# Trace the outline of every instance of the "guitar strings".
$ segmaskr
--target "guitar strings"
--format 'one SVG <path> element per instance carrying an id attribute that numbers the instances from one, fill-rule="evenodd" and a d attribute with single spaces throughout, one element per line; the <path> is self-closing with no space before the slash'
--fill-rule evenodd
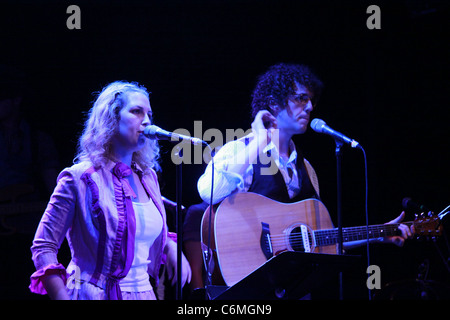
<path id="1" fill-rule="evenodd" d="M 337 229 L 331 229 L 329 230 L 319 230 L 313 231 L 313 236 L 309 231 L 309 238 L 314 239 L 316 243 L 320 245 L 329 244 L 333 244 L 337 237 Z M 303 235 L 299 232 L 294 232 L 290 234 L 280 234 L 270 235 L 272 244 L 277 245 L 283 244 L 287 241 L 294 245 L 303 243 Z M 385 225 L 378 225 L 370 226 L 369 229 L 370 236 L 375 238 L 378 237 L 391 235 L 390 232 L 397 232 L 399 224 L 387 224 Z M 366 227 L 351 227 L 345 229 L 343 237 L 345 241 L 359 240 L 363 240 L 367 238 L 366 233 Z M 410 222 L 405 222 L 405 224 L 413 224 Z"/>
<path id="2" fill-rule="evenodd" d="M 303 239 L 302 233 L 293 233 L 289 235 L 283 234 L 285 235 L 271 235 L 270 237 L 272 241 L 283 240 L 287 239 L 294 240 L 299 239 Z M 314 239 L 319 240 L 334 240 L 338 236 L 337 232 L 331 232 L 327 234 L 320 234 L 314 233 L 314 238 Z M 362 240 L 366 238 L 366 234 L 362 231 L 356 231 L 354 232 L 344 232 L 344 238 L 358 238 L 358 237 Z M 380 231 L 372 232 L 369 231 L 370 235 L 374 237 L 386 236 L 390 236 L 389 232 Z M 394 229 L 391 231 L 395 231 L 398 229 Z M 313 238 L 311 235 L 310 238 Z"/>
<path id="3" fill-rule="evenodd" d="M 384 225 L 375 225 L 368 228 L 371 233 L 378 233 L 381 235 L 391 232 L 397 231 L 399 224 L 388 224 Z M 318 230 L 312 231 L 316 238 L 322 238 L 333 237 L 337 236 L 338 229 L 334 229 L 326 230 Z M 351 228 L 346 228 L 342 231 L 345 235 L 354 236 L 360 235 L 365 233 L 367 227 L 349 227 Z M 271 239 L 283 238 L 288 237 L 294 235 L 300 235 L 297 237 L 302 237 L 300 232 L 294 232 L 290 234 L 280 234 L 270 235 Z M 407 222 L 403 224 L 408 224 Z"/>

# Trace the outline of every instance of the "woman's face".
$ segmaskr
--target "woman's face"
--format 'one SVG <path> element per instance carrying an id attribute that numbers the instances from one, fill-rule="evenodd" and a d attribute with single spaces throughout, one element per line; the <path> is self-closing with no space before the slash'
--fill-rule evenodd
<path id="1" fill-rule="evenodd" d="M 145 127 L 151 124 L 152 111 L 149 100 L 145 94 L 138 92 L 128 92 L 126 99 L 126 103 L 121 110 L 119 114 L 120 119 L 118 126 L 118 131 L 113 141 L 114 150 L 117 152 L 134 152 L 140 150 L 145 144 L 145 138 L 143 134 Z"/>

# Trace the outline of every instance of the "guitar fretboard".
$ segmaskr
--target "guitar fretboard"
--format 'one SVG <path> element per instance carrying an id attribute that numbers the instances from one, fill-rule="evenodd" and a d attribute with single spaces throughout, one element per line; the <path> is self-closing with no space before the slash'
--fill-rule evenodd
<path id="1" fill-rule="evenodd" d="M 365 226 L 352 227 L 342 228 L 342 232 L 343 242 L 348 242 L 353 241 L 370 239 L 383 237 L 390 236 L 399 235 L 400 233 L 398 228 L 400 224 L 383 224 L 381 225 L 370 225 L 368 228 Z M 321 246 L 334 244 L 338 243 L 338 228 L 333 228 L 335 229 L 319 230 L 314 231 L 314 236 L 316 241 L 316 245 Z M 410 226 L 414 222 L 404 222 L 403 224 Z"/>

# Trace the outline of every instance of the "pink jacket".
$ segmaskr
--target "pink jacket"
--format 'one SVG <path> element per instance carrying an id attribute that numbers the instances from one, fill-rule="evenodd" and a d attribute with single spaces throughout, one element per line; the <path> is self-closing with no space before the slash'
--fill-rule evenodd
<path id="1" fill-rule="evenodd" d="M 73 257 L 67 269 L 80 271 L 79 278 L 74 280 L 87 281 L 106 290 L 109 298 L 114 299 L 121 299 L 118 283 L 127 273 L 126 267 L 120 265 L 119 261 L 133 259 L 133 250 L 126 251 L 126 247 L 134 244 L 134 235 L 129 227 L 131 223 L 129 219 L 135 215 L 131 205 L 131 197 L 134 193 L 127 180 L 123 178 L 131 173 L 130 168 L 122 163 L 109 162 L 105 167 L 96 170 L 90 162 L 81 162 L 63 170 L 58 177 L 58 182 L 39 225 L 31 248 L 33 260 L 37 271 L 31 276 L 30 290 L 36 293 L 47 294 L 40 278 L 45 275 L 58 273 L 66 283 L 70 275 L 66 274 L 66 269 L 58 262 L 57 253 L 63 240 L 66 236 Z M 162 200 L 156 173 L 152 170 L 146 175 L 133 163 L 132 168 L 141 178 L 143 185 L 158 209 L 163 219 L 163 230 L 156 240 L 149 253 L 150 264 L 148 269 L 149 275 L 157 281 L 160 265 L 165 262 L 165 256 L 163 252 L 168 232 L 166 222 L 166 216 Z"/>

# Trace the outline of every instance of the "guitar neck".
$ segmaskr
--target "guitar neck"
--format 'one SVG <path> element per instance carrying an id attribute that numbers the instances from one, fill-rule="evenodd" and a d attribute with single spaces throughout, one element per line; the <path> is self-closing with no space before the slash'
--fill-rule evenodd
<path id="1" fill-rule="evenodd" d="M 400 235 L 399 227 L 400 224 L 383 224 L 381 225 L 371 225 L 367 228 L 366 226 L 362 226 L 342 228 L 342 234 L 343 242 L 346 242 L 362 240 L 391 236 Z M 317 245 L 320 246 L 330 245 L 338 243 L 338 228 L 333 228 L 335 229 L 319 230 L 314 231 L 314 235 Z M 403 222 L 404 225 L 411 226 L 414 222 Z"/>

